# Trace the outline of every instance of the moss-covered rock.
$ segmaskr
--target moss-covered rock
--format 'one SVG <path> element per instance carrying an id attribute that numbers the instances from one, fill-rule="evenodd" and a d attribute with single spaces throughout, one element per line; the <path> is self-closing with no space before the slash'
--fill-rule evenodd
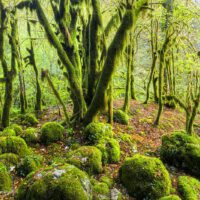
<path id="1" fill-rule="evenodd" d="M 127 125 L 129 124 L 129 117 L 124 111 L 120 110 L 116 110 L 115 112 L 114 110 L 113 117 L 114 122 L 116 122 L 120 124 Z"/>
<path id="2" fill-rule="evenodd" d="M 11 136 L 13 137 L 0 137 L 0 154 L 7 153 L 12 153 L 16 154 L 20 156 L 24 156 L 28 154 L 29 152 L 26 142 L 21 138 L 16 136 Z"/>
<path id="3" fill-rule="evenodd" d="M 168 136 L 167 135 L 162 137 L 162 144 L 160 153 L 161 155 L 161 159 L 169 164 L 182 169 L 186 170 L 188 173 L 196 175 L 196 176 L 200 176 L 200 138 L 198 137 L 191 136 L 184 133 L 180 133 L 178 132 Z"/>
<path id="4" fill-rule="evenodd" d="M 113 179 L 111 177 L 104 175 L 102 177 L 101 175 L 100 182 L 102 182 L 108 185 L 109 188 L 113 188 L 112 187 L 114 183 Z"/>
<path id="5" fill-rule="evenodd" d="M 30 173 L 37 170 L 37 169 L 41 167 L 43 160 L 42 156 L 36 155 L 32 154 L 34 155 L 29 155 L 24 157 L 18 165 L 17 168 L 18 175 L 24 177 L 28 175 Z"/>
<path id="6" fill-rule="evenodd" d="M 197 180 L 197 179 L 187 176 L 180 176 L 178 179 L 178 190 L 182 198 L 182 200 L 199 200 L 200 198 L 200 181 Z"/>
<path id="7" fill-rule="evenodd" d="M 112 127 L 110 124 L 103 123 L 99 123 L 93 122 L 91 123 L 85 128 L 84 135 L 86 139 L 91 144 L 97 144 L 99 141 L 100 140 L 104 138 L 105 137 L 111 137 L 113 136 Z"/>
<path id="8" fill-rule="evenodd" d="M 66 164 L 65 165 L 51 166 L 38 171 L 27 176 L 23 183 L 19 187 L 16 197 L 17 200 L 49 200 L 54 199 L 59 200 L 63 199 L 72 200 L 92 200 L 92 189 L 90 181 L 86 173 L 72 165 Z"/>
<path id="9" fill-rule="evenodd" d="M 17 136 L 18 136 L 22 134 L 23 130 L 21 126 L 17 124 L 13 124 L 9 127 L 12 128 L 15 132 Z"/>
<path id="10" fill-rule="evenodd" d="M 120 160 L 120 146 L 118 141 L 112 138 L 106 138 L 99 141 L 99 143 L 95 146 L 102 152 L 102 156 L 103 162 L 104 164 L 109 163 L 118 163 Z"/>
<path id="11" fill-rule="evenodd" d="M 181 198 L 179 196 L 175 195 L 168 195 L 170 196 L 166 196 L 159 199 L 160 200 L 181 200 Z"/>
<path id="12" fill-rule="evenodd" d="M 15 166 L 19 163 L 20 159 L 18 155 L 17 154 L 9 153 L 3 153 L 5 154 L 1 154 L 0 157 L 0 162 L 4 164 L 4 166 L 5 164 L 7 168 L 10 168 L 11 166 Z"/>
<path id="13" fill-rule="evenodd" d="M 0 136 L 16 136 L 16 134 L 14 130 L 12 128 L 8 127 L 4 129 L 3 132 L 0 133 Z"/>
<path id="14" fill-rule="evenodd" d="M 27 144 L 35 144 L 39 142 L 39 136 L 36 129 L 31 127 L 29 128 L 26 129 L 26 131 L 25 129 L 21 135 L 21 137 L 25 140 Z"/>
<path id="15" fill-rule="evenodd" d="M 9 175 L 5 165 L 4 164 L 0 162 L 0 191 L 7 192 L 5 191 L 10 191 L 11 189 L 12 183 L 10 175 Z"/>
<path id="16" fill-rule="evenodd" d="M 102 155 L 100 150 L 95 147 L 91 146 L 83 146 L 73 151 L 69 153 L 68 152 L 67 158 L 68 156 L 67 162 L 74 165 L 83 170 L 84 170 L 90 174 L 94 174 L 101 173 L 102 171 Z"/>
<path id="17" fill-rule="evenodd" d="M 166 195 L 169 195 L 171 187 L 171 182 L 169 174 L 162 162 L 157 158 L 153 158 L 144 156 L 138 154 L 134 156 L 134 157 L 126 159 L 122 166 L 120 170 L 120 179 L 122 183 L 127 189 L 130 195 L 136 198 L 137 199 L 146 199 L 153 200 L 158 199 Z"/>
<path id="18" fill-rule="evenodd" d="M 56 142 L 63 139 L 64 133 L 64 127 L 59 124 L 60 123 L 54 122 L 49 122 L 45 124 L 44 124 L 41 129 L 41 141 L 46 144 L 48 144 Z"/>
<path id="19" fill-rule="evenodd" d="M 35 116 L 36 115 L 30 114 L 26 114 L 24 115 L 20 115 L 21 122 L 23 125 L 30 126 L 36 126 L 39 122 Z"/>

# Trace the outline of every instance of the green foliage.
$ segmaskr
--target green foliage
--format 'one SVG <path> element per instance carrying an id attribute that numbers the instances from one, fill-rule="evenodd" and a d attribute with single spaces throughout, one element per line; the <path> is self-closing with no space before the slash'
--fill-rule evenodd
<path id="1" fill-rule="evenodd" d="M 24 182 L 20 186 L 17 193 L 16 200 L 37 200 L 42 199 L 46 200 L 51 199 L 57 199 L 80 200 L 91 200 L 92 198 L 90 181 L 86 173 L 71 165 L 67 164 L 64 165 L 50 166 L 36 172 L 32 173 L 25 178 Z"/>
<path id="2" fill-rule="evenodd" d="M 120 154 L 121 154 L 120 150 L 120 146 L 118 141 L 112 138 L 105 138 L 101 140 L 100 140 L 98 144 L 95 146 L 102 152 L 102 156 L 103 162 L 104 164 L 109 163 L 118 163 L 120 160 Z"/>
<path id="3" fill-rule="evenodd" d="M 59 124 L 60 123 L 54 122 L 49 122 L 45 124 L 44 124 L 41 129 L 41 141 L 46 144 L 48 144 L 56 142 L 62 140 L 64 136 L 64 127 Z"/>
<path id="4" fill-rule="evenodd" d="M 86 139 L 89 143 L 93 144 L 97 144 L 98 142 L 99 141 L 105 137 L 111 137 L 113 136 L 112 127 L 110 124 L 101 123 L 93 122 L 91 123 L 86 127 L 84 131 L 84 135 Z"/>
<path id="5" fill-rule="evenodd" d="M 26 143 L 22 138 L 14 136 L 10 136 L 12 137 L 0 137 L 0 154 L 7 153 L 12 153 L 16 154 L 20 156 L 24 156 L 28 154 L 29 152 L 29 150 Z"/>
<path id="6" fill-rule="evenodd" d="M 158 200 L 181 200 L 181 198 L 179 196 L 175 195 L 171 195 L 169 196 L 163 197 Z"/>
<path id="7" fill-rule="evenodd" d="M 197 179 L 187 176 L 180 176 L 178 179 L 178 190 L 181 195 L 182 199 L 183 200 L 196 200 L 200 198 L 200 183 Z"/>
<path id="8" fill-rule="evenodd" d="M 127 125 L 128 125 L 129 121 L 129 117 L 125 112 L 121 110 L 116 110 L 118 111 L 114 111 L 113 118 L 114 122 L 116 122 L 120 124 Z"/>
<path id="9" fill-rule="evenodd" d="M 100 150 L 95 147 L 91 146 L 83 146 L 79 148 L 78 149 L 68 153 L 67 158 L 68 156 L 67 162 L 74 165 L 79 168 L 85 171 L 90 174 L 97 174 L 102 172 L 102 155 L 100 151 Z"/>
<path id="10" fill-rule="evenodd" d="M 0 136 L 16 136 L 16 134 L 14 130 L 12 128 L 8 127 L 4 129 L 2 133 L 0 133 Z"/>
<path id="11" fill-rule="evenodd" d="M 25 140 L 27 144 L 34 144 L 38 142 L 39 142 L 39 137 L 36 129 L 31 127 L 29 128 L 26 129 L 26 131 L 25 129 L 21 135 L 21 137 Z"/>
<path id="12" fill-rule="evenodd" d="M 42 161 L 43 163 L 43 158 L 41 156 L 37 155 L 36 155 L 32 154 L 34 155 L 29 155 L 24 157 L 18 165 L 17 168 L 18 175 L 24 177 L 28 175 L 30 173 L 37 170 L 40 166 L 41 168 Z"/>
<path id="13" fill-rule="evenodd" d="M 162 144 L 160 153 L 161 155 L 162 160 L 166 162 L 179 168 L 185 169 L 188 173 L 200 176 L 200 139 L 199 137 L 191 136 L 181 132 L 177 132 L 169 136 L 166 135 L 162 137 Z"/>
<path id="14" fill-rule="evenodd" d="M 9 175 L 5 165 L 4 164 L 0 162 L 0 191 L 6 192 L 11 190 L 12 184 L 11 178 L 10 175 Z"/>
<path id="15" fill-rule="evenodd" d="M 171 182 L 169 174 L 162 162 L 157 158 L 153 158 L 144 156 L 138 154 L 134 156 L 134 157 L 126 159 L 122 166 L 121 165 L 120 174 L 120 179 L 122 183 L 127 189 L 130 195 L 136 198 L 137 199 L 148 199 L 153 200 L 158 199 L 166 195 L 169 195 L 171 187 Z"/>

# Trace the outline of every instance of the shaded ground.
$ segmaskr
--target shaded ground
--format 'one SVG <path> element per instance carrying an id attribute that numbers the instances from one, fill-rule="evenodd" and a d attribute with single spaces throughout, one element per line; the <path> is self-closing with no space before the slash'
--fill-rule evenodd
<path id="1" fill-rule="evenodd" d="M 128 126 L 123 125 L 115 123 L 114 122 L 113 129 L 117 137 L 119 133 L 126 133 L 130 135 L 132 139 L 136 142 L 137 146 L 137 150 L 130 147 L 127 143 L 121 142 L 120 144 L 122 152 L 121 160 L 119 164 L 114 164 L 108 165 L 104 167 L 104 174 L 111 174 L 116 181 L 116 187 L 125 193 L 124 189 L 118 183 L 118 172 L 121 165 L 125 158 L 139 152 L 139 153 L 147 155 L 153 155 L 157 156 L 158 149 L 161 144 L 161 139 L 162 135 L 166 134 L 170 134 L 176 130 L 184 130 L 185 122 L 185 117 L 184 112 L 179 111 L 166 108 L 165 109 L 162 115 L 159 127 L 154 127 L 153 123 L 157 113 L 157 105 L 151 103 L 147 105 L 144 105 L 136 101 L 131 101 L 130 110 L 130 121 Z M 72 136 L 67 137 L 65 143 L 61 142 L 56 144 L 53 144 L 47 147 L 38 145 L 33 148 L 33 151 L 44 156 L 46 160 L 45 164 L 48 165 L 55 161 L 59 162 L 65 158 L 65 155 L 69 150 L 71 143 L 77 142 L 84 146 L 81 130 L 77 128 L 76 130 L 67 129 L 65 133 L 69 134 L 69 132 Z M 38 131 L 43 124 L 49 121 L 61 121 L 60 113 L 58 109 L 53 109 L 44 111 L 42 117 L 38 126 Z M 171 174 L 173 184 L 176 188 L 177 175 L 183 174 L 179 170 L 178 172 L 175 168 L 169 167 L 168 168 Z M 115 110 L 121 108 L 123 104 L 123 100 L 117 100 L 114 103 Z M 14 180 L 14 193 L 22 179 L 16 178 Z M 0 199 L 13 199 L 13 193 L 9 195 L 0 195 Z M 195 124 L 200 124 L 200 116 L 198 116 Z M 101 120 L 105 122 L 105 117 L 101 115 Z M 101 175 L 95 177 L 98 179 Z M 127 199 L 131 199 L 131 198 L 127 196 Z"/>

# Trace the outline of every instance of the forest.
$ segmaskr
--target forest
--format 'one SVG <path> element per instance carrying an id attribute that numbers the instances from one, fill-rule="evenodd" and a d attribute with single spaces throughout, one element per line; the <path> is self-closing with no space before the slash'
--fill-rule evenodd
<path id="1" fill-rule="evenodd" d="M 0 0 L 0 189 L 0 200 L 188 200 L 200 200 L 200 0 Z"/>

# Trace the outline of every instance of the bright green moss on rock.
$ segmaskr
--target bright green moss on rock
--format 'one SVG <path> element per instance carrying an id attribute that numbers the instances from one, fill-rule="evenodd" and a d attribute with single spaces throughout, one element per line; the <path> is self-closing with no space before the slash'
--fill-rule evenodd
<path id="1" fill-rule="evenodd" d="M 171 182 L 169 174 L 162 162 L 157 158 L 148 157 L 137 154 L 134 157 L 126 159 L 122 166 L 120 170 L 120 179 L 122 183 L 127 189 L 130 195 L 136 198 L 137 199 L 146 199 L 153 200 L 158 199 L 166 195 L 169 195 L 171 187 Z"/>
<path id="2" fill-rule="evenodd" d="M 36 155 L 27 155 L 29 156 L 25 156 L 18 165 L 17 169 L 18 175 L 22 176 L 23 177 L 27 176 L 30 173 L 37 170 L 39 168 L 40 168 L 43 161 L 43 160 L 42 156 Z"/>
<path id="3" fill-rule="evenodd" d="M 29 128 L 26 129 L 26 131 L 25 129 L 21 135 L 21 137 L 25 140 L 27 144 L 37 144 L 35 143 L 39 142 L 39 137 L 36 129 L 31 127 Z"/>
<path id="4" fill-rule="evenodd" d="M 102 153 L 103 162 L 104 164 L 109 163 L 118 163 L 120 159 L 120 146 L 118 141 L 112 138 L 104 138 L 106 139 L 102 139 L 96 146 Z"/>
<path id="5" fill-rule="evenodd" d="M 104 177 L 103 175 L 100 179 L 100 181 L 108 185 L 109 188 L 113 188 L 112 187 L 114 183 L 112 178 L 104 175 Z"/>
<path id="6" fill-rule="evenodd" d="M 64 127 L 59 124 L 60 123 L 54 122 L 49 122 L 45 124 L 44 124 L 41 129 L 41 141 L 46 144 L 48 144 L 56 142 L 62 140 L 64 135 Z"/>
<path id="7" fill-rule="evenodd" d="M 17 154 L 9 153 L 3 153 L 5 154 L 1 154 L 0 157 L 0 162 L 7 166 L 7 168 L 11 167 L 12 166 L 16 166 L 18 163 L 20 159 L 18 155 Z"/>
<path id="8" fill-rule="evenodd" d="M 34 116 L 36 115 L 30 114 L 26 114 L 24 115 L 20 115 L 21 121 L 23 125 L 30 126 L 35 126 L 39 123 L 36 117 Z"/>
<path id="9" fill-rule="evenodd" d="M 93 144 L 97 144 L 102 138 L 107 137 L 111 137 L 113 136 L 112 127 L 110 124 L 92 122 L 92 123 L 89 124 L 85 129 L 84 133 L 86 140 L 88 140 L 89 143 Z"/>
<path id="10" fill-rule="evenodd" d="M 17 124 L 13 124 L 9 127 L 12 128 L 15 132 L 17 136 L 18 136 L 22 134 L 23 130 L 21 126 Z"/>
<path id="11" fill-rule="evenodd" d="M 8 127 L 4 129 L 3 132 L 0 133 L 0 136 L 16 136 L 16 134 L 14 130 L 12 128 Z"/>
<path id="12" fill-rule="evenodd" d="M 16 197 L 17 200 L 54 200 L 52 199 L 59 200 L 63 199 L 72 200 L 92 200 L 92 189 L 90 181 L 86 173 L 72 165 L 66 164 L 65 165 L 51 166 L 38 171 L 27 176 L 23 183 L 19 187 Z"/>
<path id="13" fill-rule="evenodd" d="M 191 136 L 184 133 L 180 133 L 179 132 L 175 133 L 170 136 L 163 136 L 162 139 L 162 143 L 161 150 L 160 155 L 161 153 L 161 159 L 169 164 L 182 169 L 186 170 L 188 173 L 193 174 L 197 176 L 200 176 L 200 138 L 198 137 Z"/>
<path id="14" fill-rule="evenodd" d="M 20 156 L 24 156 L 28 154 L 29 152 L 26 142 L 21 138 L 16 136 L 11 136 L 13 137 L 0 137 L 0 154 L 7 153 L 12 153 L 16 154 Z"/>
<path id="15" fill-rule="evenodd" d="M 197 179 L 187 176 L 180 176 L 178 179 L 178 190 L 182 198 L 182 200 L 199 200 L 200 198 L 200 181 L 197 180 Z"/>
<path id="16" fill-rule="evenodd" d="M 114 111 L 113 115 L 113 119 L 115 123 L 116 122 L 120 124 L 127 125 L 128 125 L 129 121 L 129 117 L 125 112 L 121 110 L 116 110 L 118 111 Z"/>
<path id="17" fill-rule="evenodd" d="M 97 174 L 102 172 L 102 156 L 101 152 L 98 148 L 91 146 L 83 146 L 79 148 L 78 149 L 71 152 L 66 156 L 68 157 L 67 162 L 68 162 L 89 173 L 90 174 Z"/>
<path id="18" fill-rule="evenodd" d="M 4 164 L 0 162 L 0 191 L 6 192 L 11 190 L 12 184 L 11 178 L 10 175 L 9 175 L 5 165 Z"/>
<path id="19" fill-rule="evenodd" d="M 168 195 L 170 196 L 163 197 L 158 200 L 181 200 L 181 198 L 179 196 L 175 195 Z"/>

